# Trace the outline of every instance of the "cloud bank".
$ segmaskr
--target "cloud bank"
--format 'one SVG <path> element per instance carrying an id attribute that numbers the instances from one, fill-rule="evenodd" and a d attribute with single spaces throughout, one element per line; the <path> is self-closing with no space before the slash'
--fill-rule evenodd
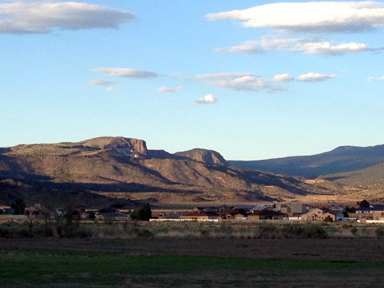
<path id="1" fill-rule="evenodd" d="M 58 3 L 52 2 L 48 3 L 44 2 L 36 2 L 30 3 L 17 2 L 13 3 L 6 3 L 0 4 L 0 33 L 16 33 L 20 34 L 37 33 L 47 33 L 51 32 L 52 28 L 59 28 L 69 30 L 77 30 L 103 28 L 106 29 L 116 29 L 119 25 L 130 21 L 134 19 L 135 15 L 131 12 L 98 5 L 94 5 L 85 3 L 71 2 L 62 2 Z"/>
<path id="2" fill-rule="evenodd" d="M 207 20 L 236 20 L 241 22 L 244 27 L 258 27 L 271 28 L 282 32 L 295 33 L 357 33 L 375 29 L 375 28 L 384 26 L 384 3 L 370 1 L 354 2 L 329 2 L 278 3 L 262 5 L 243 10 L 235 10 L 226 12 L 212 13 L 206 15 Z"/>
<path id="3" fill-rule="evenodd" d="M 212 104 L 217 102 L 217 98 L 216 100 L 215 98 L 212 94 L 208 94 L 204 96 L 205 97 L 200 98 L 194 102 L 194 106 L 195 105 Z"/>
<path id="4" fill-rule="evenodd" d="M 90 71 L 102 73 L 107 76 L 119 77 L 132 78 L 150 78 L 157 77 L 157 74 L 153 72 L 143 70 L 139 70 L 130 68 L 95 68 Z"/>
<path id="5" fill-rule="evenodd" d="M 270 36 L 264 36 L 258 41 L 249 41 L 245 42 L 241 45 L 228 48 L 216 48 L 214 52 L 237 53 L 256 54 L 268 50 L 299 52 L 303 52 L 307 54 L 341 55 L 348 53 L 354 53 L 374 51 L 383 50 L 383 48 L 370 48 L 367 44 L 354 42 L 337 44 L 335 45 L 329 41 L 318 39 L 310 39 L 296 38 L 289 39 Z"/>

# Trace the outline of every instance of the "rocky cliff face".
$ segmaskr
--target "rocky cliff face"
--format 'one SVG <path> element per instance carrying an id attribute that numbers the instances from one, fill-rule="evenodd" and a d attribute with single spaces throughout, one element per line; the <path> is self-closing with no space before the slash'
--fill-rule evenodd
<path id="1" fill-rule="evenodd" d="M 147 152 L 146 141 L 137 139 L 120 137 L 116 137 L 111 139 L 110 143 L 107 144 L 102 147 L 105 149 L 112 148 L 125 149 L 123 148 L 130 149 L 135 152 L 144 155 L 146 155 Z"/>
<path id="2" fill-rule="evenodd" d="M 137 139 L 120 137 L 100 137 L 78 142 L 66 142 L 50 144 L 43 144 L 21 145 L 9 148 L 2 153 L 4 155 L 26 155 L 57 156 L 79 156 L 92 155 L 106 151 L 113 150 L 126 156 L 132 156 L 136 155 L 144 158 L 147 153 L 147 149 L 145 141 Z"/>
<path id="3" fill-rule="evenodd" d="M 112 149 L 118 153 L 125 156 L 128 156 L 136 158 L 142 158 L 146 156 L 147 152 L 146 142 L 142 140 L 130 138 L 118 137 L 114 137 L 116 138 L 111 139 L 110 143 L 107 144 L 103 146 L 103 149 Z"/>
<path id="4" fill-rule="evenodd" d="M 205 163 L 211 165 L 228 166 L 227 162 L 221 154 L 217 152 L 212 150 L 200 149 L 193 149 L 188 151 L 180 152 L 175 153 L 175 155 L 188 158 L 196 161 Z"/>

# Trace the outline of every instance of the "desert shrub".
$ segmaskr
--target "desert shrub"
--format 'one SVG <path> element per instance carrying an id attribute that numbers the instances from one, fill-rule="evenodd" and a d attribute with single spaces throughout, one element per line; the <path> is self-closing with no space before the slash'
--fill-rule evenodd
<path id="1" fill-rule="evenodd" d="M 310 223 L 303 226 L 303 231 L 301 235 L 305 238 L 318 238 L 323 239 L 328 237 L 328 235 L 325 229 L 318 224 L 314 223 Z"/>
<path id="2" fill-rule="evenodd" d="M 261 232 L 269 233 L 274 232 L 278 231 L 277 230 L 277 229 L 276 225 L 275 225 L 271 223 L 263 223 L 258 227 Z"/>
<path id="3" fill-rule="evenodd" d="M 339 232 L 339 229 L 334 225 L 329 225 L 325 227 L 325 231 L 327 232 L 328 236 L 334 235 L 335 234 Z"/>
<path id="4" fill-rule="evenodd" d="M 352 235 L 356 237 L 357 235 L 358 229 L 355 227 L 354 226 L 351 230 Z"/>
<path id="5" fill-rule="evenodd" d="M 35 238 L 45 238 L 46 236 L 46 231 L 44 225 L 34 225 L 34 226 L 32 230 L 32 237 Z"/>
<path id="6" fill-rule="evenodd" d="M 64 231 L 64 232 L 63 236 L 69 238 L 87 238 L 89 235 L 90 234 L 86 227 L 80 227 L 79 223 L 75 223 L 77 224 L 73 224 L 65 225 L 63 229 Z"/>
<path id="7" fill-rule="evenodd" d="M 268 239 L 277 238 L 281 238 L 281 234 L 278 228 L 275 224 L 269 223 L 262 223 L 262 224 L 258 226 L 254 232 L 254 238 L 263 238 Z"/>
<path id="8" fill-rule="evenodd" d="M 201 236 L 205 237 L 209 237 L 212 231 L 209 227 L 201 227 L 200 226 L 199 231 L 201 235 Z"/>
<path id="9" fill-rule="evenodd" d="M 239 239 L 246 238 L 260 238 L 260 232 L 258 228 L 254 229 L 253 231 L 248 227 L 238 227 L 236 230 L 235 228 L 231 235 L 232 238 L 241 238 Z"/>
<path id="10" fill-rule="evenodd" d="M 375 231 L 377 238 L 382 238 L 384 235 L 384 230 L 381 228 L 377 228 Z"/>
<path id="11" fill-rule="evenodd" d="M 0 238 L 26 238 L 30 237 L 28 226 L 24 224 L 19 224 L 11 222 L 9 222 L 0 225 Z"/>
<path id="12" fill-rule="evenodd" d="M 154 236 L 154 234 L 150 231 L 148 229 L 144 228 L 145 229 L 140 229 L 137 234 L 137 237 L 142 238 L 153 238 Z"/>
<path id="13" fill-rule="evenodd" d="M 350 224 L 344 223 L 342 226 L 343 229 L 347 229 L 353 226 Z"/>
<path id="14" fill-rule="evenodd" d="M 292 238 L 300 236 L 303 233 L 304 229 L 302 224 L 287 224 L 289 225 L 284 225 L 281 230 L 282 230 L 283 236 L 285 238 Z"/>
<path id="15" fill-rule="evenodd" d="M 217 237 L 224 238 L 230 238 L 232 235 L 233 230 L 232 226 L 228 225 L 222 224 L 218 227 L 214 227 L 214 233 Z"/>

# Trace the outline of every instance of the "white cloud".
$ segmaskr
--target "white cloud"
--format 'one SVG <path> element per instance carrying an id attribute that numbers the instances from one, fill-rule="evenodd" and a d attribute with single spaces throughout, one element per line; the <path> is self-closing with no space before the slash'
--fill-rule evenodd
<path id="1" fill-rule="evenodd" d="M 87 83 L 90 85 L 108 85 L 116 83 L 116 81 L 99 80 L 98 80 L 92 80 Z"/>
<path id="2" fill-rule="evenodd" d="M 113 91 L 119 88 L 117 87 L 109 87 L 104 91 L 109 92 Z"/>
<path id="3" fill-rule="evenodd" d="M 286 32 L 301 33 L 303 32 L 352 33 L 362 32 L 384 26 L 384 3 L 370 1 L 354 2 L 347 2 L 325 1 L 327 2 L 279 3 L 275 3 L 262 5 L 243 10 L 235 10 L 226 12 L 212 13 L 206 15 L 207 20 L 236 20 L 241 21 L 244 27 L 265 27 L 275 29 L 279 31 Z"/>
<path id="4" fill-rule="evenodd" d="M 368 78 L 368 81 L 371 82 L 375 80 L 377 80 L 384 81 L 384 76 L 378 77 L 374 77 L 372 76 Z"/>
<path id="5" fill-rule="evenodd" d="M 200 98 L 194 102 L 194 105 L 211 104 L 215 103 L 217 102 L 217 98 L 216 100 L 215 98 L 212 94 L 208 94 L 204 96 L 205 97 Z"/>
<path id="6" fill-rule="evenodd" d="M 162 87 L 158 88 L 158 91 L 161 92 L 175 92 L 175 91 L 184 89 L 186 87 L 180 86 L 176 87 L 173 87 L 175 88 L 169 87 Z"/>
<path id="7" fill-rule="evenodd" d="M 204 74 L 200 74 L 195 77 L 195 78 L 199 80 L 212 79 L 218 79 L 229 78 L 229 79 L 233 78 L 237 78 L 250 75 L 250 73 L 234 73 L 222 72 L 222 73 Z"/>
<path id="8" fill-rule="evenodd" d="M 264 52 L 264 50 L 260 48 L 257 47 L 258 45 L 257 41 L 248 41 L 238 46 L 234 46 L 227 48 L 216 48 L 215 47 L 214 52 L 234 53 L 253 54 L 259 54 L 263 52 Z"/>
<path id="9" fill-rule="evenodd" d="M 205 74 L 197 75 L 195 78 L 202 81 L 206 84 L 210 86 L 219 87 L 232 90 L 245 92 L 250 91 L 258 91 L 263 89 L 272 92 L 280 92 L 285 91 L 285 89 L 273 81 L 254 75 L 250 73 L 219 73 L 215 74 Z"/>
<path id="10" fill-rule="evenodd" d="M 102 73 L 107 76 L 119 77 L 132 78 L 148 78 L 157 77 L 157 74 L 153 72 L 143 70 L 139 70 L 130 68 L 95 68 L 90 71 Z"/>
<path id="11" fill-rule="evenodd" d="M 298 78 L 296 78 L 300 81 L 309 82 L 317 82 L 324 81 L 328 79 L 335 78 L 336 76 L 336 74 L 335 73 L 329 74 L 323 74 L 311 72 L 309 73 L 298 76 Z"/>
<path id="12" fill-rule="evenodd" d="M 289 39 L 270 36 L 265 36 L 256 41 L 248 41 L 238 46 L 234 46 L 229 48 L 219 48 L 215 49 L 216 52 L 235 53 L 244 53 L 251 54 L 260 53 L 265 50 L 270 50 L 299 52 L 303 52 L 307 54 L 315 54 L 338 55 L 349 53 L 353 53 L 374 51 L 383 50 L 383 48 L 370 48 L 367 44 L 354 42 L 337 44 L 335 45 L 329 41 L 318 39 L 311 39 L 293 38 Z"/>
<path id="13" fill-rule="evenodd" d="M 98 5 L 94 5 L 85 3 L 71 2 L 39 2 L 25 3 L 20 1 L 13 3 L 6 3 L 0 4 L 0 33 L 17 33 L 21 34 L 32 33 L 50 33 L 52 28 L 58 28 L 70 30 L 76 30 L 102 28 L 111 28 L 116 29 L 120 24 L 128 22 L 134 19 L 135 15 L 131 12 Z"/>
<path id="14" fill-rule="evenodd" d="M 272 80 L 278 82 L 285 82 L 294 80 L 294 77 L 289 74 L 285 73 L 283 74 L 279 74 L 274 76 Z"/>

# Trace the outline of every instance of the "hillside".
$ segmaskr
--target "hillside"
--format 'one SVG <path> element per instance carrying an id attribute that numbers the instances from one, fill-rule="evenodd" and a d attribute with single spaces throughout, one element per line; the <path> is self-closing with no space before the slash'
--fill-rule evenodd
<path id="1" fill-rule="evenodd" d="M 384 188 L 384 163 L 380 163 L 371 167 L 355 171 L 325 175 L 322 175 L 321 178 L 329 180 L 342 185 L 346 185 L 359 187 L 364 188 Z"/>
<path id="2" fill-rule="evenodd" d="M 335 149 L 329 152 L 308 156 L 302 156 L 290 157 L 256 161 L 228 161 L 229 165 L 244 168 L 253 169 L 257 169 L 274 173 L 278 173 L 296 176 L 302 176 L 308 178 L 315 178 L 321 175 L 325 175 L 337 173 L 354 171 L 370 167 L 380 163 L 384 162 L 384 145 L 377 145 L 379 146 L 365 147 L 343 146 Z"/>
<path id="3" fill-rule="evenodd" d="M 212 201 L 229 203 L 236 202 L 285 200 L 310 195 L 341 195 L 345 192 L 341 186 L 327 181 L 320 183 L 311 183 L 300 177 L 289 177 L 272 173 L 227 166 L 226 160 L 217 152 L 210 150 L 199 149 L 171 154 L 162 150 L 148 150 L 145 141 L 141 140 L 121 137 L 102 137 L 74 143 L 67 143 L 23 145 L 0 149 L 0 180 L 10 179 L 23 185 L 48 189 L 88 191 L 109 197 L 116 197 L 134 200 L 145 200 L 164 203 L 188 203 Z"/>

